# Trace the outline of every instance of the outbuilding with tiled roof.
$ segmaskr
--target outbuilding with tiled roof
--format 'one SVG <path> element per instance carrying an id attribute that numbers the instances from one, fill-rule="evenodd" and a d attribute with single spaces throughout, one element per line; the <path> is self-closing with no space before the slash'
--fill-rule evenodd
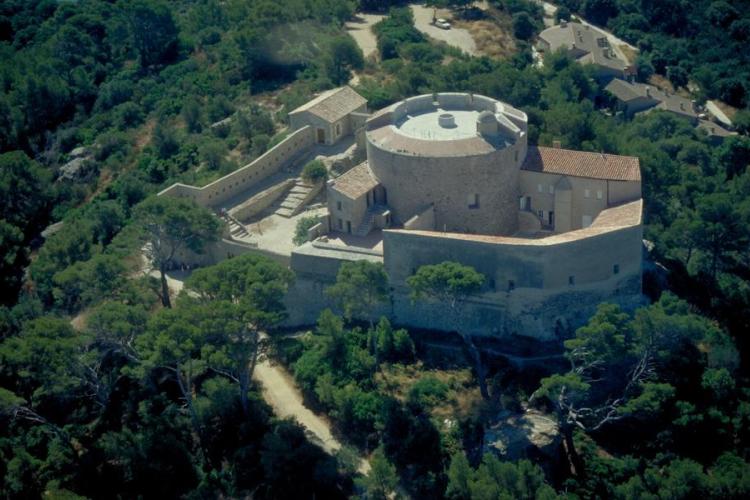
<path id="1" fill-rule="evenodd" d="M 363 115 L 367 113 L 367 100 L 348 86 L 343 86 L 323 93 L 317 97 L 289 113 L 290 127 L 295 130 L 307 126 L 313 127 L 316 143 L 332 145 L 342 138 L 355 132 L 355 124 L 352 119 L 352 114 L 359 114 Z"/>

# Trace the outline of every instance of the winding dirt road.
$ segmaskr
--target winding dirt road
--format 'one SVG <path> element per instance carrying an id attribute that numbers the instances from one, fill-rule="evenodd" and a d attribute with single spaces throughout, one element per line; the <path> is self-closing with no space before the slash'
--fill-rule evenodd
<path id="1" fill-rule="evenodd" d="M 252 377 L 262 385 L 262 393 L 266 401 L 273 409 L 276 415 L 282 418 L 292 417 L 305 427 L 311 440 L 323 448 L 327 453 L 334 455 L 343 445 L 332 435 L 330 423 L 314 413 L 306 407 L 301 393 L 295 384 L 290 374 L 281 366 L 273 363 L 268 358 L 263 358 L 256 366 Z M 167 279 L 170 290 L 170 295 L 176 296 L 183 287 L 184 280 L 189 276 L 189 271 L 168 272 Z M 360 461 L 357 471 L 366 475 L 370 469 L 370 463 L 363 457 L 359 457 Z"/>

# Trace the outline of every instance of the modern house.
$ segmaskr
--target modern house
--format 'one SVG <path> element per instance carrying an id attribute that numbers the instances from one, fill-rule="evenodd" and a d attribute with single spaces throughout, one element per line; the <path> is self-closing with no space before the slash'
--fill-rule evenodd
<path id="1" fill-rule="evenodd" d="M 633 117 L 637 114 L 654 110 L 661 110 L 673 113 L 690 121 L 693 125 L 697 125 L 699 118 L 695 103 L 687 98 L 668 92 L 647 84 L 627 81 L 619 79 L 614 79 L 604 88 L 617 100 L 617 107 L 629 117 Z"/>
<path id="2" fill-rule="evenodd" d="M 589 64 L 594 67 L 598 79 L 606 81 L 612 78 L 625 78 L 636 75 L 636 69 L 621 57 L 617 53 L 611 45 L 605 33 L 591 26 L 573 22 L 562 21 L 561 23 L 546 29 L 539 34 L 537 48 L 540 52 L 554 52 L 562 48 L 581 64 Z"/>

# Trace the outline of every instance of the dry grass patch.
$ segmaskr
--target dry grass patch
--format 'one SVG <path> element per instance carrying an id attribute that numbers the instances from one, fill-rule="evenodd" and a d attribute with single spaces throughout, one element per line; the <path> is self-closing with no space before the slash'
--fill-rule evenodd
<path id="1" fill-rule="evenodd" d="M 422 362 L 410 365 L 395 364 L 391 365 L 382 365 L 380 370 L 375 376 L 375 380 L 378 385 L 379 390 L 402 401 L 406 401 L 410 390 L 420 379 L 431 378 L 442 382 L 447 388 L 445 395 L 431 410 L 432 416 L 441 420 L 446 419 L 464 418 L 475 412 L 477 407 L 482 403 L 481 395 L 469 369 L 444 369 L 438 370 L 426 369 Z"/>
<path id="2" fill-rule="evenodd" d="M 626 45 L 618 45 L 619 49 L 626 58 L 629 64 L 634 64 L 635 61 L 638 55 L 638 51 Z"/>
<path id="3" fill-rule="evenodd" d="M 465 29 L 469 32 L 474 40 L 478 53 L 492 58 L 505 59 L 514 55 L 517 51 L 510 18 L 499 12 L 495 11 L 488 14 L 491 16 L 485 19 L 473 21 L 456 19 L 452 20 L 454 27 Z"/>
<path id="4" fill-rule="evenodd" d="M 648 83 L 663 90 L 673 93 L 676 91 L 670 81 L 666 77 L 657 74 L 653 74 L 649 79 Z"/>
<path id="5" fill-rule="evenodd" d="M 716 105 L 730 120 L 734 119 L 735 114 L 737 113 L 738 109 L 728 104 L 718 100 L 713 101 Z"/>

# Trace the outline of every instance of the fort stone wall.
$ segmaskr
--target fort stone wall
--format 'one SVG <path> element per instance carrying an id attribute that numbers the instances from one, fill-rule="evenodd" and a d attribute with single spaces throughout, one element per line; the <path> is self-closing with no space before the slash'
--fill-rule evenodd
<path id="1" fill-rule="evenodd" d="M 314 131 L 312 127 L 307 126 L 293 132 L 278 144 L 273 147 L 252 162 L 205 186 L 198 187 L 177 183 L 160 192 L 158 196 L 170 196 L 190 198 L 198 204 L 205 207 L 222 208 L 222 204 L 231 198 L 243 192 L 269 176 L 277 172 L 309 151 L 314 146 Z"/>

